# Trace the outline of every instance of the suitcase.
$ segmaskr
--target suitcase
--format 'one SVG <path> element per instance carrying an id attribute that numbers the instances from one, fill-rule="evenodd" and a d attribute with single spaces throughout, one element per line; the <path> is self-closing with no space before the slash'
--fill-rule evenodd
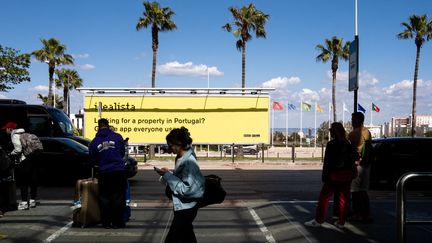
<path id="1" fill-rule="evenodd" d="M 16 192 L 16 182 L 14 177 L 14 173 L 13 169 L 10 169 L 9 173 L 3 173 L 0 177 L 0 211 L 4 212 L 17 210 L 17 205 L 18 205 L 17 201 Z"/>
<path id="2" fill-rule="evenodd" d="M 98 185 L 98 180 L 95 178 L 88 179 L 78 180 L 76 184 L 75 193 L 76 197 L 81 200 L 81 208 L 73 213 L 73 226 L 78 227 L 83 227 L 81 228 L 92 226 L 100 223 L 100 210 L 99 206 Z"/>

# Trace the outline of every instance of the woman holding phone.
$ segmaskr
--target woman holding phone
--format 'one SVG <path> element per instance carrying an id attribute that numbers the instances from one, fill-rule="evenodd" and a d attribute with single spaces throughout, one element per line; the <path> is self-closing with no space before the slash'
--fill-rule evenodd
<path id="1" fill-rule="evenodd" d="M 197 162 L 196 156 L 191 146 L 192 139 L 187 128 L 183 127 L 174 129 L 165 137 L 170 150 L 176 155 L 175 162 L 175 169 L 171 172 L 165 167 L 160 169 L 155 167 L 155 171 L 160 175 L 172 192 L 172 196 L 174 215 L 168 234 L 165 240 L 166 243 L 176 242 L 177 243 L 190 243 L 197 242 L 193 228 L 193 222 L 197 214 L 198 208 L 198 200 L 203 197 L 205 186 L 205 179 L 201 172 Z"/>

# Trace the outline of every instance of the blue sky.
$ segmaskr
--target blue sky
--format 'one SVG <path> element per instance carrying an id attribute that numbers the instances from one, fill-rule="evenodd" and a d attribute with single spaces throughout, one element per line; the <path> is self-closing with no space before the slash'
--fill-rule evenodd
<path id="1" fill-rule="evenodd" d="M 253 2 L 258 9 L 270 15 L 266 28 L 267 38 L 253 39 L 247 44 L 246 65 L 246 87 L 273 87 L 277 89 L 272 94 L 272 99 L 285 103 L 290 102 L 299 107 L 300 98 L 309 103 L 318 102 L 325 112 L 317 115 L 318 125 L 328 118 L 328 105 L 331 94 L 331 82 L 330 63 L 315 62 L 318 53 L 314 46 L 333 36 L 343 37 L 345 41 L 354 39 L 354 0 L 314 0 L 292 1 L 285 0 L 227 1 L 182 0 L 178 1 L 159 1 L 162 6 L 169 6 L 176 14 L 173 18 L 179 28 L 175 31 L 160 33 L 159 40 L 156 81 L 156 87 L 207 88 L 207 67 L 211 69 L 210 88 L 232 88 L 241 86 L 241 54 L 235 47 L 236 40 L 232 34 L 221 29 L 224 24 L 233 20 L 228 10 L 230 6 L 240 7 Z M 68 47 L 66 52 L 75 56 L 75 68 L 84 80 L 84 87 L 150 87 L 152 58 L 150 29 L 136 31 L 135 26 L 144 9 L 141 0 L 75 1 L 46 0 L 42 1 L 22 0 L 2 0 L 0 43 L 27 53 L 42 48 L 41 39 L 57 38 Z M 415 60 L 415 45 L 413 40 L 397 40 L 396 35 L 403 30 L 400 24 L 408 21 L 408 17 L 413 14 L 432 16 L 432 3 L 428 0 L 394 0 L 390 1 L 359 0 L 360 74 L 359 103 L 367 109 L 366 123 L 370 123 L 370 109 L 373 101 L 382 111 L 373 114 L 373 124 L 388 122 L 394 116 L 406 116 L 411 113 L 412 99 L 412 83 Z M 33 59 L 30 70 L 31 82 L 17 85 L 15 89 L 7 93 L 0 93 L 0 97 L 21 99 L 31 103 L 41 103 L 36 98 L 38 93 L 46 95 L 48 91 L 48 66 Z M 432 114 L 432 42 L 426 42 L 421 51 L 417 100 L 417 114 Z M 346 103 L 352 113 L 353 93 L 347 91 L 348 63 L 341 61 L 339 65 L 337 87 L 337 105 L 338 119 L 342 120 L 342 102 Z M 82 93 L 72 92 L 72 113 L 82 107 Z M 314 112 L 303 112 L 303 127 L 314 127 Z M 289 127 L 300 127 L 299 111 L 290 111 Z M 276 112 L 275 127 L 285 127 L 285 112 Z M 347 121 L 351 113 L 347 112 L 344 117 Z"/>

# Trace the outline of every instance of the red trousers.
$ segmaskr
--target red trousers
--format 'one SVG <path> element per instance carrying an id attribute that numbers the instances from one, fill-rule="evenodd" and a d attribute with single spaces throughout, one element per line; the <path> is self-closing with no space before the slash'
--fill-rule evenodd
<path id="1" fill-rule="evenodd" d="M 351 180 L 346 182 L 328 182 L 324 183 L 319 196 L 318 207 L 317 205 L 315 220 L 319 223 L 323 223 L 325 220 L 329 200 L 335 192 L 339 192 L 339 218 L 338 223 L 343 225 L 346 220 L 349 207 L 350 190 Z"/>

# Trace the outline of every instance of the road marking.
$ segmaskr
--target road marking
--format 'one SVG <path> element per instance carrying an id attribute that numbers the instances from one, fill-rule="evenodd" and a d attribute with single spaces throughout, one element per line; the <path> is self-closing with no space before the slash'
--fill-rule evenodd
<path id="1" fill-rule="evenodd" d="M 47 243 L 51 242 L 57 238 L 62 234 L 68 230 L 72 226 L 73 222 L 74 221 L 70 221 L 70 222 L 60 229 L 54 233 L 45 240 L 43 242 Z"/>
<path id="2" fill-rule="evenodd" d="M 259 227 L 261 231 L 264 235 L 268 243 L 276 243 L 276 242 L 272 234 L 271 233 L 264 224 L 253 208 L 249 207 L 248 208 L 249 211 L 256 223 Z"/>
<path id="3" fill-rule="evenodd" d="M 272 206 L 284 216 L 288 221 L 291 225 L 297 225 L 293 223 L 291 219 L 289 219 L 289 218 L 285 213 L 280 210 L 280 208 L 273 204 Z M 300 231 L 299 227 L 295 227 L 296 230 L 309 242 L 313 242 L 312 239 L 308 238 L 306 234 L 301 230 Z"/>
<path id="4" fill-rule="evenodd" d="M 171 209 L 170 214 L 168 220 L 163 233 L 160 243 L 161 243 L 166 240 L 165 239 L 166 236 L 169 223 L 170 223 L 173 212 Z"/>

